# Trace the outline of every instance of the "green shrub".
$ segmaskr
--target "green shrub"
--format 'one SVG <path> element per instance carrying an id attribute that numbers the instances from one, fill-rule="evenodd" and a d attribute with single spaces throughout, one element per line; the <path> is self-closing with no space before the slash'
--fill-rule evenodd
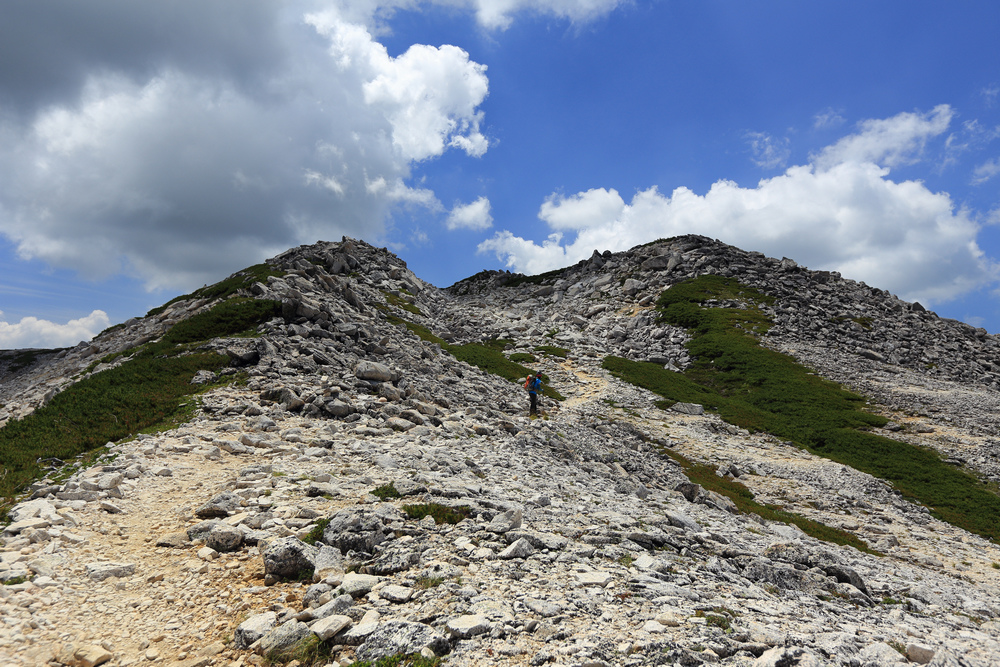
<path id="1" fill-rule="evenodd" d="M 397 498 L 402 497 L 391 481 L 390 483 L 382 485 L 369 492 L 383 501 L 392 498 Z"/>
<path id="2" fill-rule="evenodd" d="M 418 504 L 404 505 L 401 510 L 411 518 L 419 520 L 429 516 L 433 517 L 436 524 L 456 524 L 472 515 L 472 509 L 466 506 L 462 506 L 450 507 L 436 503 Z"/>
<path id="3" fill-rule="evenodd" d="M 403 298 L 397 296 L 389 292 L 383 291 L 382 293 L 386 300 L 389 304 L 411 313 L 419 315 L 424 315 L 417 306 Z"/>
<path id="4" fill-rule="evenodd" d="M 317 521 L 316 524 L 303 539 L 302 541 L 310 545 L 315 545 L 316 542 L 321 540 L 325 529 L 332 519 L 328 518 L 324 518 Z"/>
<path id="5" fill-rule="evenodd" d="M 808 535 L 827 542 L 852 546 L 861 551 L 878 555 L 882 554 L 873 550 L 863 541 L 850 532 L 835 528 L 792 512 L 786 511 L 773 505 L 759 503 L 749 489 L 738 481 L 719 476 L 713 466 L 695 463 L 678 453 L 663 447 L 662 452 L 679 463 L 690 480 L 708 490 L 713 491 L 730 499 L 741 512 L 754 514 L 768 520 L 795 525 Z"/>
<path id="6" fill-rule="evenodd" d="M 509 356 L 510 361 L 520 364 L 533 364 L 537 361 L 534 355 L 527 353 L 514 353 Z"/>
<path id="7" fill-rule="evenodd" d="M 768 432 L 816 454 L 892 482 L 906 497 L 928 506 L 936 517 L 982 536 L 1000 538 L 1000 498 L 973 476 L 945 463 L 936 452 L 873 434 L 864 429 L 885 425 L 886 418 L 864 411 L 864 398 L 820 377 L 790 357 L 761 347 L 754 334 L 766 331 L 770 324 L 759 307 L 774 300 L 729 278 L 704 276 L 677 284 L 662 293 L 657 304 L 664 322 L 688 328 L 693 338 L 686 344 L 695 362 L 684 374 L 668 371 L 657 365 L 608 356 L 602 365 L 616 376 L 664 396 L 663 407 L 679 401 L 698 403 L 720 415 L 726 421 L 749 430 Z M 730 307 L 702 307 L 726 301 Z"/>
<path id="8" fill-rule="evenodd" d="M 457 359 L 475 366 L 489 373 L 494 374 L 519 384 L 528 374 L 533 374 L 533 370 L 505 356 L 502 351 L 511 341 L 504 339 L 493 339 L 480 343 L 471 343 L 460 345 L 450 344 L 433 334 L 425 327 L 392 315 L 387 315 L 386 320 L 395 325 L 401 324 L 423 340 L 439 344 L 443 350 L 449 353 Z M 543 383 L 542 394 L 557 401 L 565 400 L 564 396 L 547 384 L 548 378 L 543 374 Z"/>

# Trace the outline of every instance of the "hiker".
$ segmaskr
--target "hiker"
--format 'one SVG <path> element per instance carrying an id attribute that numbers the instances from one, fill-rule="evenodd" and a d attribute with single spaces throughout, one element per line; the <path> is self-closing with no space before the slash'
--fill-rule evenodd
<path id="1" fill-rule="evenodd" d="M 529 415 L 537 415 L 537 395 L 542 385 L 541 373 L 539 372 L 533 375 L 529 374 L 523 386 L 528 390 L 530 402 Z"/>

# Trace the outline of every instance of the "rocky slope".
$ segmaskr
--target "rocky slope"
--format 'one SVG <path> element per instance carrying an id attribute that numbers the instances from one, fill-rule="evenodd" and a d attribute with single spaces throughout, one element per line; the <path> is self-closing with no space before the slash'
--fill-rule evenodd
<path id="1" fill-rule="evenodd" d="M 699 237 L 681 237 L 616 254 L 598 254 L 559 273 L 527 281 L 505 272 L 485 272 L 443 291 L 423 282 L 391 253 L 352 239 L 292 249 L 270 262 L 287 273 L 253 285 L 251 295 L 283 301 L 283 317 L 262 326 L 260 338 L 215 340 L 210 346 L 227 351 L 246 381 L 207 391 L 193 420 L 180 428 L 107 446 L 104 462 L 63 480 L 43 480 L 13 513 L 0 552 L 0 578 L 14 583 L 0 587 L 0 658 L 8 665 L 261 665 L 268 649 L 311 636 L 323 641 L 332 665 L 423 649 L 454 665 L 782 665 L 1000 665 L 1000 550 L 992 543 L 938 521 L 875 478 L 702 414 L 658 410 L 652 395 L 609 376 L 600 363 L 609 354 L 685 367 L 685 331 L 658 324 L 650 307 L 662 288 L 705 272 L 732 276 L 776 297 L 767 344 L 872 397 L 874 408 L 892 419 L 887 435 L 939 449 L 954 461 L 998 479 L 998 338 L 876 289 Z M 177 322 L 213 306 L 210 301 L 188 299 L 4 376 L 0 391 L 6 418 L 25 416 L 77 379 L 108 367 L 94 362 L 155 340 Z M 738 478 L 760 499 L 854 533 L 883 556 L 814 540 L 794 527 L 738 513 L 727 499 L 690 484 L 664 447 Z M 521 387 L 469 365 L 409 331 L 401 318 L 455 344 L 498 338 L 513 341 L 506 354 L 531 354 L 566 401 L 543 401 L 544 418 L 531 421 Z M 409 517 L 403 507 L 425 503 L 469 508 L 456 525 Z M 391 482 L 401 498 L 371 494 Z M 566 348 L 566 357 L 534 350 L 539 345 Z"/>

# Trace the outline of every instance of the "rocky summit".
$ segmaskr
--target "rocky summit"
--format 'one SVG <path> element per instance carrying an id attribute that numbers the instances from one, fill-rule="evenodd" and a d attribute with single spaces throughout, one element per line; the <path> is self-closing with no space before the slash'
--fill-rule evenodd
<path id="1" fill-rule="evenodd" d="M 347 665 L 414 653 L 427 665 L 851 665 L 1000 665 L 1000 549 L 993 541 L 948 524 L 883 480 L 808 452 L 766 432 L 749 433 L 691 402 L 657 407 L 659 396 L 614 377 L 602 364 L 609 355 L 682 371 L 692 364 L 689 330 L 662 323 L 654 306 L 661 292 L 682 281 L 709 273 L 733 278 L 774 298 L 761 308 L 771 325 L 760 341 L 869 399 L 867 409 L 888 419 L 878 434 L 941 453 L 942 460 L 1000 484 L 1000 338 L 906 302 L 878 288 L 690 235 L 591 258 L 561 271 L 530 277 L 488 270 L 443 290 L 423 282 L 389 251 L 347 238 L 288 250 L 257 273 L 233 276 L 234 290 L 201 290 L 68 350 L 0 355 L 0 419 L 11 425 L 45 413 L 76 385 L 133 363 L 173 334 L 185 350 L 224 354 L 228 364 L 198 371 L 182 422 L 107 443 L 82 462 L 53 462 L 10 509 L 0 559 L 0 665 L 68 665 Z M 279 303 L 251 334 L 183 342 L 176 332 L 225 300 Z M 788 523 L 740 510 L 730 497 L 689 479 L 698 465 L 746 488 L 757 502 L 829 526 L 857 542 L 823 541 Z M 545 374 L 540 417 L 529 416 L 522 369 Z"/>

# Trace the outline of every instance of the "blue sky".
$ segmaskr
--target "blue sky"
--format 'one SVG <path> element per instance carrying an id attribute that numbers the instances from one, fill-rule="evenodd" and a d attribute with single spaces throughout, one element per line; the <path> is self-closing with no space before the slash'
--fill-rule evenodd
<path id="1" fill-rule="evenodd" d="M 0 348 L 65 346 L 296 244 L 353 236 L 392 248 L 423 279 L 443 287 L 487 267 L 534 273 L 571 264 L 599 249 L 621 250 L 656 238 L 693 232 L 866 282 L 950 316 L 1000 333 L 1000 60 L 995 47 L 1000 8 L 995 2 L 761 2 L 580 0 L 288 1 L 211 0 L 169 3 L 17 1 L 4 5 L 0 46 Z"/>

